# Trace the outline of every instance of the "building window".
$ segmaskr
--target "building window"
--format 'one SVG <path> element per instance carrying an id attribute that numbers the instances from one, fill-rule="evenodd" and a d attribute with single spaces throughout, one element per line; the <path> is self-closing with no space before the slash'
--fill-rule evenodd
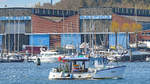
<path id="1" fill-rule="evenodd" d="M 146 36 L 150 36 L 150 32 L 146 32 Z"/>
<path id="2" fill-rule="evenodd" d="M 143 15 L 143 10 L 140 10 L 140 15 Z"/>
<path id="3" fill-rule="evenodd" d="M 142 36 L 146 35 L 144 34 L 146 33 L 142 32 Z"/>
<path id="4" fill-rule="evenodd" d="M 148 36 L 150 36 L 150 32 L 148 32 Z"/>
<path id="5" fill-rule="evenodd" d="M 45 9 L 43 9 L 43 14 L 45 14 Z"/>
<path id="6" fill-rule="evenodd" d="M 54 10 L 54 15 L 58 16 L 57 15 L 57 10 Z"/>
<path id="7" fill-rule="evenodd" d="M 126 14 L 126 8 L 123 8 L 123 14 Z"/>

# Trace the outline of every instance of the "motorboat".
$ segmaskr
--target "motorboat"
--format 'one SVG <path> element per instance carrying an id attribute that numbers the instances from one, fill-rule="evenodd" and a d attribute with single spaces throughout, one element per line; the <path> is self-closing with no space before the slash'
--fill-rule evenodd
<path id="1" fill-rule="evenodd" d="M 111 50 L 113 51 L 108 51 L 107 54 L 105 54 L 108 60 L 113 61 L 117 61 L 121 59 L 121 57 L 126 56 L 124 55 L 128 53 L 126 52 L 121 51 L 117 50 L 119 51 L 115 50 Z"/>
<path id="2" fill-rule="evenodd" d="M 22 55 L 18 53 L 9 53 L 7 54 L 3 54 L 3 57 L 1 58 L 1 62 L 24 62 L 24 59 Z"/>
<path id="3" fill-rule="evenodd" d="M 64 63 L 60 63 L 60 65 L 58 67 L 54 68 L 53 67 L 49 74 L 49 80 L 84 80 L 99 79 L 116 78 L 122 78 L 125 70 L 126 66 L 112 66 L 102 65 L 98 65 L 98 61 L 93 64 L 97 66 L 91 66 L 92 62 L 89 60 L 92 58 L 84 57 L 64 57 L 66 58 L 62 58 L 63 62 Z M 95 58 L 94 60 L 96 61 Z"/>
<path id="4" fill-rule="evenodd" d="M 121 60 L 122 57 L 127 56 L 127 54 L 129 54 L 128 50 L 127 50 L 120 46 L 116 46 L 118 47 L 115 49 L 108 49 L 104 54 L 107 58 L 108 60 L 113 61 L 117 61 Z"/>
<path id="5" fill-rule="evenodd" d="M 60 65 L 56 68 L 52 68 L 52 69 L 49 74 L 49 79 L 52 80 L 67 80 L 72 79 L 70 80 L 75 79 L 79 79 L 77 80 L 84 79 L 89 79 L 91 78 L 91 74 L 93 73 L 88 72 L 86 67 L 85 64 L 85 62 L 89 60 L 89 58 L 84 57 L 78 58 L 68 57 L 66 58 L 62 58 L 63 62 L 64 63 L 60 63 Z M 82 67 L 77 64 L 77 62 L 80 63 L 78 62 L 83 62 Z"/>
<path id="6" fill-rule="evenodd" d="M 34 62 L 37 62 L 37 59 L 40 59 L 40 62 L 51 62 L 49 63 L 57 62 L 58 58 L 59 57 L 64 55 L 58 53 L 57 51 L 51 50 L 47 50 L 45 51 L 41 51 L 40 55 L 36 56 L 33 56 L 32 59 L 35 59 Z"/>

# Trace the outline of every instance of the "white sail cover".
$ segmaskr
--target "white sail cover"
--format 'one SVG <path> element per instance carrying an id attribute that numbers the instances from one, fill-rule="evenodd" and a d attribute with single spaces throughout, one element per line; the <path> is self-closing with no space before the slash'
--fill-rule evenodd
<path id="1" fill-rule="evenodd" d="M 75 49 L 75 46 L 73 45 L 68 44 L 68 46 L 67 44 L 65 48 L 68 49 Z"/>
<path id="2" fill-rule="evenodd" d="M 89 44 L 85 42 L 81 44 L 80 47 L 81 48 L 89 48 Z"/>

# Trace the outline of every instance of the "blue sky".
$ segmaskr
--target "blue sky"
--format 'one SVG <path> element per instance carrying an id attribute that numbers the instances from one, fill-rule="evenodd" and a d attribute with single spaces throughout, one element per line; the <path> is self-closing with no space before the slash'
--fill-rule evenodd
<path id="1" fill-rule="evenodd" d="M 49 2 L 52 0 L 0 0 L 0 8 L 3 8 L 6 4 L 8 8 L 9 7 L 32 7 L 35 3 L 40 2 L 41 4 L 45 2 Z M 55 3 L 61 0 L 53 0 L 53 3 Z"/>

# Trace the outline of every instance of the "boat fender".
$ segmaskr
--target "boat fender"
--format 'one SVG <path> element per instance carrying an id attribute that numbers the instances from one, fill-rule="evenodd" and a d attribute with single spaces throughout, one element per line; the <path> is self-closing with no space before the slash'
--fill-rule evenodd
<path id="1" fill-rule="evenodd" d="M 63 76 L 64 78 L 64 74 L 62 70 L 60 74 L 62 78 Z"/>
<path id="2" fill-rule="evenodd" d="M 97 73 L 97 70 L 95 68 L 94 73 Z"/>
<path id="3" fill-rule="evenodd" d="M 70 78 L 72 79 L 73 78 L 73 74 L 70 74 Z"/>
<path id="4" fill-rule="evenodd" d="M 88 73 L 87 78 L 91 78 L 91 75 L 89 74 Z"/>
<path id="5" fill-rule="evenodd" d="M 61 56 L 59 56 L 58 59 L 59 63 L 62 59 Z"/>

